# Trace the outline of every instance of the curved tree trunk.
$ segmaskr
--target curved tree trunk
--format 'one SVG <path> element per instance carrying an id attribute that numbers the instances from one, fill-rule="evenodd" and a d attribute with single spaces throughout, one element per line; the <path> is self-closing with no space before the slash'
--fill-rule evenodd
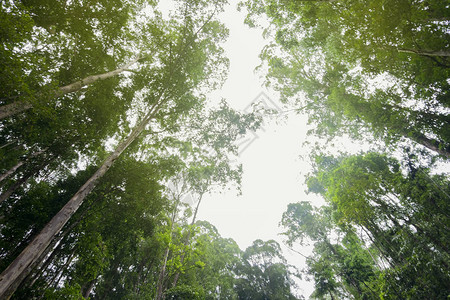
<path id="1" fill-rule="evenodd" d="M 159 300 L 162 299 L 165 287 L 164 280 L 165 279 L 167 262 L 169 254 L 171 241 L 170 241 L 165 250 L 165 252 L 163 258 L 163 263 L 162 263 L 158 279 L 157 285 L 157 289 L 156 293 L 155 300 Z M 169 230 L 170 230 L 170 237 L 172 237 L 172 234 L 173 228 L 176 218 L 178 211 L 178 206 L 180 202 L 179 196 L 176 201 L 174 209 L 172 215 L 171 222 Z"/>
<path id="2" fill-rule="evenodd" d="M 439 146 L 444 144 L 434 139 L 431 139 L 421 133 L 415 133 L 411 136 L 406 133 L 402 132 L 402 135 L 407 138 L 439 154 L 449 160 L 450 156 L 450 152 L 448 148 L 444 147 L 444 148 Z"/>
<path id="3" fill-rule="evenodd" d="M 81 90 L 84 86 L 90 85 L 98 81 L 104 80 L 118 75 L 126 71 L 131 71 L 128 68 L 138 62 L 141 58 L 136 58 L 123 66 L 119 68 L 112 71 L 101 74 L 88 76 L 80 80 L 65 86 L 58 88 L 55 92 L 51 98 L 57 98 L 64 95 Z M 0 106 L 0 119 L 3 119 L 12 116 L 30 109 L 33 107 L 30 103 L 28 103 L 21 101 L 16 101 L 6 105 Z"/>

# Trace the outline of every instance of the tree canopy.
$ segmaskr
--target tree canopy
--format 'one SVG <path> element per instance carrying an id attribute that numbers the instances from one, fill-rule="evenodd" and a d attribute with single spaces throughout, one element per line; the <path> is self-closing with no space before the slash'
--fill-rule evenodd
<path id="1" fill-rule="evenodd" d="M 224 100 L 211 102 L 210 93 L 220 89 L 228 76 L 229 61 L 223 46 L 230 33 L 220 16 L 227 6 L 227 0 L 173 0 L 169 10 L 162 1 L 20 0 L 0 1 L 0 270 L 0 299 L 265 299 L 304 299 L 298 293 L 298 278 L 311 279 L 314 286 L 313 299 L 444 299 L 449 297 L 450 184 L 448 175 L 435 167 L 448 164 L 450 153 L 449 108 L 450 74 L 450 2 L 434 0 L 279 0 L 244 0 L 237 7 L 247 10 L 246 25 L 263 27 L 267 43 L 260 56 L 266 87 L 279 92 L 281 102 L 309 119 L 310 134 L 328 141 L 343 136 L 373 145 L 385 143 L 384 151 L 349 154 L 335 151 L 327 145 L 310 151 L 312 170 L 306 177 L 307 192 L 320 195 L 326 202 L 320 207 L 304 198 L 288 205 L 279 224 L 288 247 L 311 245 L 313 249 L 303 268 L 289 264 L 278 241 L 257 239 L 243 251 L 232 238 L 222 237 L 214 225 L 197 217 L 206 195 L 233 187 L 239 194 L 243 170 L 236 161 L 240 139 L 263 124 L 261 115 L 236 111 Z"/>

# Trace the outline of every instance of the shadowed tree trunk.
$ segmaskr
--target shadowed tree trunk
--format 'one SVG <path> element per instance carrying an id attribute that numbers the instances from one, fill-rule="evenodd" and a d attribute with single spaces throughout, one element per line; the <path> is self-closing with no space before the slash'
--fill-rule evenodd
<path id="1" fill-rule="evenodd" d="M 7 171 L 1 175 L 0 176 L 0 182 L 1 182 L 11 175 L 26 162 L 22 161 L 19 161 L 17 164 Z"/>
<path id="2" fill-rule="evenodd" d="M 56 158 L 50 158 L 45 161 L 30 171 L 28 172 L 15 182 L 5 191 L 0 195 L 0 204 L 4 201 L 8 199 L 17 189 L 25 183 L 34 175 L 38 173 L 41 169 L 47 165 L 53 160 Z"/>

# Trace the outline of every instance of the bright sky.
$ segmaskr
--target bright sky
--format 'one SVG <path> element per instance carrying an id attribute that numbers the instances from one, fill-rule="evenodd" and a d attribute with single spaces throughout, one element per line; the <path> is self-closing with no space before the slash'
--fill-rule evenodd
<path id="1" fill-rule="evenodd" d="M 242 152 L 239 158 L 243 166 L 242 195 L 237 197 L 236 190 L 205 197 L 201 205 L 198 218 L 206 220 L 216 226 L 223 237 L 232 237 L 243 250 L 252 244 L 253 240 L 260 239 L 264 240 L 275 239 L 282 245 L 282 238 L 278 235 L 281 231 L 278 225 L 288 204 L 307 199 L 304 190 L 302 171 L 307 171 L 308 163 L 299 158 L 301 154 L 306 154 L 307 150 L 302 149 L 302 144 L 306 138 L 306 120 L 291 113 L 286 121 L 278 125 L 274 121 L 268 121 L 255 133 L 251 133 L 247 136 L 253 141 Z M 236 4 L 231 4 L 223 15 L 222 19 L 231 32 L 225 47 L 227 56 L 230 60 L 230 68 L 229 77 L 222 90 L 215 93 L 212 97 L 225 98 L 233 108 L 241 111 L 246 109 L 263 92 L 273 100 L 274 104 L 266 100 L 269 106 L 276 109 L 275 105 L 281 106 L 273 92 L 262 89 L 262 74 L 256 74 L 254 70 L 260 63 L 259 55 L 265 43 L 262 37 L 261 30 L 249 29 L 243 22 L 246 13 L 236 11 Z M 304 265 L 304 259 L 299 255 L 284 248 L 284 254 L 290 263 L 300 267 Z M 301 281 L 299 292 L 307 297 L 312 291 L 312 282 Z M 317 199 L 312 195 L 308 195 L 308 200 Z M 297 248 L 300 252 L 305 250 Z"/>

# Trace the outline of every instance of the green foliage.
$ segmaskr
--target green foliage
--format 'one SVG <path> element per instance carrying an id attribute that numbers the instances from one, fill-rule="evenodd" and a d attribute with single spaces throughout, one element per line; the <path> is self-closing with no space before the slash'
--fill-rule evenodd
<path id="1" fill-rule="evenodd" d="M 267 73 L 266 83 L 280 92 L 282 100 L 305 108 L 310 121 L 314 125 L 313 132 L 321 136 L 332 137 L 345 133 L 356 139 L 383 139 L 388 144 L 408 139 L 425 147 L 445 157 L 449 157 L 448 114 L 448 84 L 449 70 L 448 6 L 445 1 L 357 1 L 254 1 L 250 0 L 240 4 L 248 9 L 247 23 L 254 27 L 262 15 L 267 16 L 271 24 L 265 35 L 270 38 L 261 55 Z"/>
<path id="2" fill-rule="evenodd" d="M 290 243 L 297 242 L 304 244 L 306 239 L 314 242 L 314 254 L 308 260 L 308 273 L 314 278 L 316 287 L 314 296 L 320 299 L 330 294 L 340 297 L 349 293 L 359 299 L 373 299 L 384 298 L 401 299 L 405 298 L 418 299 L 425 297 L 436 299 L 447 297 L 441 291 L 447 289 L 449 274 L 445 270 L 449 260 L 447 244 L 441 239 L 448 240 L 448 234 L 441 230 L 448 227 L 449 206 L 447 200 L 449 179 L 438 175 L 430 175 L 427 169 L 410 165 L 407 175 L 398 161 L 388 156 L 372 153 L 334 158 L 326 157 L 318 157 L 316 161 L 316 171 L 307 179 L 311 192 L 321 193 L 329 205 L 318 210 L 306 202 L 290 204 L 281 222 Z"/>
<path id="3" fill-rule="evenodd" d="M 204 299 L 205 296 L 202 288 L 197 288 L 192 286 L 184 285 L 180 285 L 178 286 L 170 289 L 165 292 L 165 299 L 174 300 L 185 300 L 183 299 L 192 300 L 199 300 Z"/>
<path id="4" fill-rule="evenodd" d="M 298 299 L 291 293 L 291 288 L 294 285 L 292 276 L 295 275 L 291 272 L 290 267 L 286 262 L 285 258 L 282 256 L 280 247 L 278 243 L 272 240 L 265 242 L 261 240 L 255 240 L 253 244 L 244 251 L 242 263 L 237 266 L 237 271 L 238 279 L 236 283 L 236 291 L 239 299 Z"/>
<path id="5" fill-rule="evenodd" d="M 232 166 L 230 162 L 236 153 L 235 140 L 247 130 L 256 128 L 260 122 L 254 116 L 235 112 L 224 102 L 216 109 L 206 110 L 204 93 L 223 84 L 228 64 L 221 46 L 229 32 L 215 17 L 223 9 L 224 1 L 179 1 L 168 19 L 164 19 L 153 1 L 25 1 L 2 4 L 2 29 L 0 61 L 3 67 L 1 109 L 15 105 L 30 105 L 27 109 L 1 120 L 0 140 L 2 157 L 0 167 L 3 174 L 19 165 L 0 184 L 2 195 L 12 189 L 2 204 L 2 270 L 13 260 L 52 217 L 77 191 L 103 162 L 114 145 L 129 136 L 135 123 L 148 116 L 146 128 L 109 167 L 108 172 L 94 182 L 95 188 L 50 245 L 31 274 L 20 286 L 15 298 L 35 298 L 44 295 L 49 299 L 86 297 L 90 295 L 92 299 L 153 299 L 165 250 L 169 247 L 169 275 L 179 274 L 187 283 L 184 290 L 197 293 L 193 286 L 199 286 L 196 298 L 212 297 L 216 294 L 233 296 L 233 274 L 226 269 L 234 264 L 240 250 L 233 241 L 220 238 L 216 231 L 211 247 L 209 234 L 199 236 L 196 228 L 186 224 L 186 217 L 173 230 L 169 221 L 175 202 L 167 196 L 164 185 L 178 173 L 184 174 L 193 194 L 204 194 L 215 184 L 224 187 L 231 183 L 240 184 L 241 168 Z M 96 80 L 67 94 L 62 93 L 63 87 L 93 75 L 105 75 L 136 58 L 136 63 L 104 80 Z M 175 295 L 186 298 L 182 287 L 169 290 Z M 192 243 L 185 242 L 188 235 L 196 236 Z M 197 275 L 205 281 L 196 282 Z M 222 245 L 229 251 L 223 254 Z"/>
<path id="6" fill-rule="evenodd" d="M 81 300 L 86 299 L 81 295 L 80 290 L 80 286 L 78 285 L 69 286 L 65 285 L 63 288 L 53 293 L 49 290 L 45 292 L 44 297 L 43 299 L 50 300 L 66 299 L 71 300 Z"/>

